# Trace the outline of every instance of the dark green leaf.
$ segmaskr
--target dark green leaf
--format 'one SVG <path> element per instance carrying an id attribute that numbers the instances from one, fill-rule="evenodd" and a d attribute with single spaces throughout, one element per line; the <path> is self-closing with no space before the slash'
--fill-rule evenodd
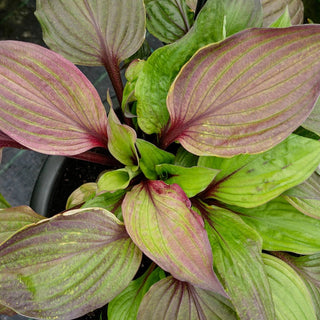
<path id="1" fill-rule="evenodd" d="M 174 164 L 179 166 L 188 167 L 197 166 L 198 161 L 198 157 L 187 151 L 182 147 L 179 147 L 178 151 L 177 151 Z"/>
<path id="2" fill-rule="evenodd" d="M 175 158 L 174 155 L 158 148 L 153 144 L 141 139 L 137 139 L 136 143 L 140 156 L 140 160 L 139 162 L 141 170 L 148 179 L 152 180 L 156 180 L 158 176 L 155 166 L 159 164 L 165 163 L 170 164 L 174 163 Z"/>
<path id="3" fill-rule="evenodd" d="M 203 205 L 201 212 L 205 220 L 205 224 L 209 239 L 212 248 L 214 269 L 224 285 L 238 314 L 242 320 L 261 319 L 275 319 L 273 302 L 269 285 L 264 268 L 261 255 L 262 251 L 262 240 L 256 231 L 247 225 L 238 217 L 233 213 L 227 210 L 217 207 L 211 207 Z"/>
<path id="4" fill-rule="evenodd" d="M 9 203 L 6 200 L 0 192 L 0 209 L 7 208 L 11 207 Z M 0 151 L 0 163 L 1 161 L 1 149 Z"/>
<path id="5" fill-rule="evenodd" d="M 148 31 L 160 40 L 166 43 L 170 43 L 174 42 L 179 39 L 187 33 L 190 29 L 193 23 L 193 13 L 188 7 L 185 0 L 145 0 L 147 15 L 147 27 Z"/>

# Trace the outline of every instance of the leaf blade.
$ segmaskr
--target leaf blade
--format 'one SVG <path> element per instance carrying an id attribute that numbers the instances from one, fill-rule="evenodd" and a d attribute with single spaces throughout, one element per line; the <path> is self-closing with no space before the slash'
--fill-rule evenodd
<path id="1" fill-rule="evenodd" d="M 112 214 L 106 210 L 93 208 L 75 210 L 59 215 L 29 227 L 17 233 L 0 246 L 1 257 L 0 276 L 1 295 L 0 302 L 27 316 L 40 318 L 53 317 L 61 319 L 68 319 L 77 317 L 102 306 L 124 289 L 130 282 L 138 268 L 141 261 L 141 252 L 132 242 L 128 236 L 122 223 Z"/>
<path id="2" fill-rule="evenodd" d="M 9 41 L 1 42 L 0 49 L 0 122 L 1 130 L 12 139 L 26 147 L 42 153 L 65 155 L 73 155 L 81 153 L 95 147 L 106 147 L 107 139 L 106 125 L 107 121 L 104 107 L 96 90 L 86 77 L 70 62 L 59 55 L 47 49 L 34 44 Z"/>
<path id="3" fill-rule="evenodd" d="M 123 202 L 122 209 L 126 228 L 131 238 L 144 253 L 154 261 L 163 269 L 171 273 L 175 278 L 192 283 L 198 286 L 224 294 L 224 290 L 218 281 L 212 269 L 212 255 L 209 242 L 203 224 L 202 218 L 190 209 L 191 203 L 179 186 L 175 185 L 168 186 L 163 181 L 147 181 L 136 186 L 127 194 Z"/>
<path id="4" fill-rule="evenodd" d="M 320 92 L 319 78 L 320 64 L 316 54 L 320 46 L 320 26 L 299 26 L 277 29 L 249 29 L 232 36 L 217 44 L 210 45 L 199 50 L 180 72 L 170 89 L 167 99 L 167 106 L 169 111 L 171 122 L 162 139 L 163 146 L 167 146 L 177 139 L 189 152 L 199 155 L 213 155 L 223 157 L 229 157 L 243 153 L 258 153 L 268 150 L 283 140 L 305 120 L 312 110 Z"/>

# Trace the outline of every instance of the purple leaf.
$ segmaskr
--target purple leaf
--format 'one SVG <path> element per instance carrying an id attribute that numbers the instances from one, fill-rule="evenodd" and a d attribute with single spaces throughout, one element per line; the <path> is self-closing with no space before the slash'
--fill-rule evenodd
<path id="1" fill-rule="evenodd" d="M 233 320 L 238 319 L 229 301 L 223 297 L 212 292 L 195 287 L 188 283 L 179 281 L 171 277 L 167 277 L 154 284 L 144 297 L 140 306 L 137 319 L 140 320 L 163 320 L 167 319 L 184 320 L 201 320 L 205 319 L 216 320 Z"/>
<path id="2" fill-rule="evenodd" d="M 3 132 L 0 129 L 0 148 L 6 147 L 19 148 L 24 148 L 24 146 L 23 146 L 11 138 Z"/>
<path id="3" fill-rule="evenodd" d="M 162 143 L 165 147 L 177 140 L 190 152 L 199 155 L 213 155 L 223 157 L 229 157 L 243 153 L 259 153 L 269 149 L 283 140 L 305 120 L 312 110 L 320 92 L 320 62 L 318 54 L 320 49 L 320 25 L 309 25 L 278 29 L 249 29 L 234 35 L 219 43 L 210 45 L 199 50 L 183 68 L 170 89 L 167 100 L 167 105 L 172 121 L 162 136 Z"/>
<path id="4" fill-rule="evenodd" d="M 104 107 L 96 90 L 86 77 L 73 64 L 54 52 L 37 45 L 13 41 L 3 41 L 0 45 L 0 126 L 3 133 L 24 146 L 39 152 L 50 154 L 73 155 L 81 153 L 95 147 L 106 147 L 107 141 L 107 119 Z"/>
<path id="5" fill-rule="evenodd" d="M 1 290 L 0 303 L 11 308 L 21 314 L 34 318 L 67 320 L 76 318 L 84 314 L 103 306 L 126 288 L 134 276 L 141 262 L 141 252 L 130 239 L 123 224 L 112 213 L 100 208 L 90 208 L 69 211 L 25 228 L 12 236 L 0 246 L 0 286 Z"/>
<path id="6" fill-rule="evenodd" d="M 169 272 L 176 278 L 182 281 L 186 281 L 202 288 L 218 292 L 223 295 L 226 295 L 223 288 L 214 274 L 212 267 L 212 255 L 209 241 L 202 218 L 192 210 L 190 201 L 182 190 L 178 185 L 174 184 L 170 186 L 161 181 L 148 181 L 135 186 L 126 196 L 122 204 L 123 216 L 127 231 L 132 239 L 140 249 L 163 269 Z"/>

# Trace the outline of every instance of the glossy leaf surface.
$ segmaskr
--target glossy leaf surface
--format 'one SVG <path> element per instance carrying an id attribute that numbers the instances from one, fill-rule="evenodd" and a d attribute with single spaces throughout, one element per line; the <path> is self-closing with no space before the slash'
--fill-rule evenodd
<path id="1" fill-rule="evenodd" d="M 143 42 L 145 33 L 145 13 L 143 0 L 117 0 L 116 6 L 113 0 L 97 0 L 65 1 L 61 0 L 55 1 L 37 0 L 37 8 L 36 15 L 42 26 L 44 40 L 51 49 L 63 55 L 72 62 L 82 65 L 101 65 L 105 64 L 106 60 L 114 60 L 118 63 L 134 54 L 139 49 Z"/>
<path id="2" fill-rule="evenodd" d="M 307 180 L 295 187 L 290 189 L 284 193 L 284 197 L 287 201 L 301 212 L 314 218 L 320 219 L 320 178 L 319 174 L 315 172 Z"/>
<path id="3" fill-rule="evenodd" d="M 214 157 L 200 157 L 199 161 L 199 165 L 219 169 L 220 171 L 215 180 L 206 193 L 206 197 L 210 198 L 214 198 L 226 203 L 248 208 L 259 206 L 276 197 L 285 191 L 301 183 L 309 177 L 317 167 L 320 161 L 320 144 L 318 141 L 291 134 L 287 139 L 271 149 L 263 153 L 255 155 L 239 155 L 232 158 L 225 159 Z"/>
<path id="4" fill-rule="evenodd" d="M 187 33 L 190 29 L 193 23 L 193 13 L 188 7 L 185 0 L 145 0 L 147 15 L 147 27 L 148 31 L 161 41 L 166 43 L 170 43 L 174 42 L 179 39 Z"/>
<path id="5" fill-rule="evenodd" d="M 123 215 L 126 228 L 131 238 L 141 250 L 164 270 L 169 272 L 176 278 L 182 281 L 186 281 L 203 288 L 224 294 L 224 290 L 214 274 L 212 267 L 212 254 L 208 238 L 204 227 L 202 218 L 191 210 L 191 203 L 182 190 L 178 185 L 168 185 L 161 181 L 146 181 L 134 187 L 131 191 L 127 193 L 122 206 Z"/>
<path id="6" fill-rule="evenodd" d="M 214 269 L 224 285 L 241 320 L 260 319 L 275 319 L 275 313 L 269 284 L 267 280 L 261 255 L 262 251 L 262 240 L 256 231 L 244 223 L 241 219 L 231 212 L 222 208 L 205 206 L 201 210 L 205 223 L 212 249 L 214 260 Z"/>
<path id="7" fill-rule="evenodd" d="M 154 145 L 147 141 L 141 139 L 137 139 L 136 144 L 139 151 L 140 157 L 139 164 L 142 171 L 147 178 L 151 180 L 157 180 L 158 176 L 156 169 L 156 165 L 164 163 L 170 164 L 174 163 L 175 158 L 173 154 L 160 149 Z"/>
<path id="8" fill-rule="evenodd" d="M 283 140 L 305 120 L 312 110 L 320 92 L 320 62 L 318 58 L 320 47 L 320 25 L 309 25 L 286 28 L 264 29 L 250 29 L 232 36 L 217 44 L 209 45 L 199 50 L 183 68 L 170 89 L 167 100 L 167 106 L 170 114 L 171 124 L 164 134 L 162 142 L 164 147 L 177 140 L 190 152 L 199 155 L 213 155 L 221 157 L 230 157 L 243 153 L 258 153 L 268 150 Z"/>
<path id="9" fill-rule="evenodd" d="M 320 251 L 320 234 L 319 236 L 320 221 L 305 215 L 296 209 L 280 196 L 264 205 L 255 208 L 247 209 L 233 206 L 231 210 L 240 215 L 244 222 L 253 228 L 260 234 L 263 239 L 263 249 L 270 251 L 283 251 L 292 252 L 300 254 L 312 254 Z"/>
<path id="10" fill-rule="evenodd" d="M 283 1 L 275 0 L 261 0 L 263 8 L 263 24 L 266 28 L 275 21 L 282 15 L 288 5 L 289 12 L 291 19 L 292 24 L 294 25 L 303 23 L 304 15 L 304 6 L 302 0 L 287 0 Z"/>
<path id="11" fill-rule="evenodd" d="M 20 229 L 29 225 L 36 223 L 44 218 L 44 217 L 34 212 L 30 207 L 25 206 L 16 207 L 3 209 L 0 209 L 0 244 L 6 240 L 16 232 Z"/>
<path id="12" fill-rule="evenodd" d="M 106 126 L 107 120 L 104 107 L 96 90 L 86 77 L 82 74 L 76 66 L 59 55 L 49 50 L 34 44 L 11 41 L 2 41 L 0 45 L 0 127 L 4 133 L 24 146 L 39 152 L 50 154 L 73 155 L 81 153 L 95 147 L 106 147 L 107 139 L 107 133 Z"/>
<path id="13" fill-rule="evenodd" d="M 112 214 L 106 210 L 90 208 L 75 210 L 44 220 L 17 233 L 0 246 L 1 265 L 0 270 L 0 284 L 1 290 L 0 303 L 8 306 L 16 311 L 29 317 L 46 318 L 73 319 L 102 306 L 112 299 L 126 287 L 134 276 L 141 261 L 141 252 L 133 243 L 126 232 L 124 225 Z"/>
<path id="14" fill-rule="evenodd" d="M 189 198 L 194 196 L 207 188 L 217 174 L 218 174 L 219 170 L 212 169 L 198 166 L 190 167 L 188 168 L 180 166 L 169 164 L 161 164 L 156 166 L 156 170 L 160 178 L 168 184 L 178 184 L 184 191 Z"/>
<path id="15" fill-rule="evenodd" d="M 236 320 L 237 316 L 233 310 L 231 303 L 223 297 L 212 292 L 195 287 L 188 283 L 179 281 L 171 277 L 167 277 L 153 285 L 143 299 L 139 311 L 137 319 L 140 320 L 163 320 L 167 319 L 184 320 L 200 320 L 204 319 L 217 320 Z"/>
<path id="16" fill-rule="evenodd" d="M 135 145 L 136 137 L 137 139 L 136 132 L 132 128 L 126 125 L 122 125 L 111 107 L 108 117 L 108 123 L 107 127 L 108 137 L 108 148 L 111 154 L 118 160 L 126 166 L 135 167 L 138 165 L 138 157 Z"/>
<path id="17" fill-rule="evenodd" d="M 306 286 L 302 280 L 292 268 L 281 260 L 275 257 L 269 255 L 263 254 L 263 259 L 271 288 L 276 312 L 276 319 L 283 320 L 315 320 L 317 319 L 311 298 Z"/>
<path id="18" fill-rule="evenodd" d="M 108 320 L 136 320 L 139 307 L 142 300 L 144 296 L 151 286 L 158 281 L 165 277 L 164 271 L 158 268 L 152 272 L 150 272 L 150 269 L 143 275 L 137 279 L 132 281 L 127 288 L 123 291 L 114 299 L 108 304 Z"/>
<path id="19" fill-rule="evenodd" d="M 223 40 L 226 36 L 243 29 L 250 27 L 261 27 L 261 5 L 259 0 L 218 0 L 216 1 L 207 1 L 198 16 L 193 26 L 185 36 L 176 42 L 172 44 L 156 50 L 148 59 L 138 79 L 135 91 L 138 103 L 137 107 L 138 121 L 140 128 L 148 134 L 155 133 L 160 133 L 165 127 L 169 119 L 169 114 L 166 105 L 166 98 L 171 84 L 181 68 L 199 48 L 211 43 Z"/>

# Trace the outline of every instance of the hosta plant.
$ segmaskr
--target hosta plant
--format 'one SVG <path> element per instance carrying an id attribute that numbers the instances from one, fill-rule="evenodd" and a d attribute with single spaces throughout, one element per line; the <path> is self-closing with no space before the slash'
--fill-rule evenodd
<path id="1" fill-rule="evenodd" d="M 2 40 L 0 47 L 0 146 L 30 149 L 42 153 L 75 157 L 104 164 L 106 169 L 95 182 L 81 186 L 70 195 L 65 211 L 50 218 L 44 218 L 27 206 L 10 207 L 3 198 L 0 214 L 0 312 L 20 314 L 39 319 L 73 319 L 108 303 L 108 319 L 189 319 L 320 320 L 320 177 L 316 170 L 320 162 L 320 101 L 320 25 L 290 26 L 289 8 L 269 27 L 263 28 L 263 9 L 260 0 L 208 0 L 201 9 L 200 2 L 183 0 L 84 0 L 78 1 L 38 0 L 36 15 L 42 26 L 44 39 L 50 50 L 33 44 Z M 74 64 L 105 67 L 110 77 L 118 103 L 112 103 L 106 88 L 109 104 L 108 113 L 93 86 Z M 146 29 L 165 44 L 148 55 L 148 45 L 145 41 Z M 135 277 L 144 255 L 151 263 L 142 275 Z M 125 86 L 120 70 L 127 66 Z"/>

